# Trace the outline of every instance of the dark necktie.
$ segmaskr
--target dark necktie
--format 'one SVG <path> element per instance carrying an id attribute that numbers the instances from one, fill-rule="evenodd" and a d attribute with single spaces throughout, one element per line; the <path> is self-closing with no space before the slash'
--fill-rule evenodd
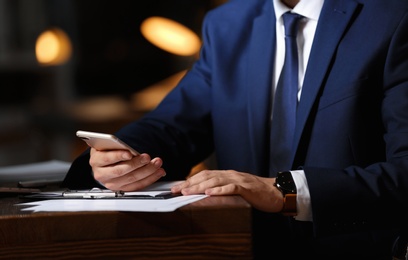
<path id="1" fill-rule="evenodd" d="M 298 28 L 298 22 L 302 16 L 288 12 L 283 14 L 283 18 L 285 29 L 285 47 L 286 51 L 283 68 L 279 79 L 275 94 L 273 105 L 273 112 L 271 130 L 270 155 L 270 175 L 275 176 L 278 171 L 291 170 L 291 154 L 296 118 L 298 84 L 298 55 L 296 39 Z"/>

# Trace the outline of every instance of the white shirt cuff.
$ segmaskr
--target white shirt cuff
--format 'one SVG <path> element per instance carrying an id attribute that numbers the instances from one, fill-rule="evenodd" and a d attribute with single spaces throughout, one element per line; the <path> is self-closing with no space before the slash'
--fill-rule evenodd
<path id="1" fill-rule="evenodd" d="M 308 186 L 305 174 L 303 170 L 297 170 L 295 171 L 291 171 L 295 184 L 297 188 L 297 214 L 294 218 L 299 221 L 313 221 L 311 206 L 309 189 Z"/>

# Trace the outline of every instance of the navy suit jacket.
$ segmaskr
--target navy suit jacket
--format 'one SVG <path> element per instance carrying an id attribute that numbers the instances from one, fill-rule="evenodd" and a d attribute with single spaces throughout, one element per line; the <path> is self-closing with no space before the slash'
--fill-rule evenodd
<path id="1" fill-rule="evenodd" d="M 400 227 L 407 220 L 408 191 L 408 0 L 325 0 L 318 24 L 306 72 L 298 111 L 292 157 L 294 169 L 304 169 L 310 190 L 313 221 L 314 243 L 319 250 L 338 250 L 384 252 L 390 249 Z M 157 108 L 140 120 L 123 127 L 117 135 L 140 151 L 163 158 L 168 180 L 184 178 L 192 166 L 199 162 L 215 151 L 219 169 L 231 169 L 265 176 L 268 171 L 268 153 L 271 87 L 275 45 L 275 19 L 272 0 L 231 0 L 224 5 L 209 12 L 204 20 L 202 33 L 203 45 L 199 59 L 178 85 Z M 65 181 L 65 186 L 91 185 L 92 177 L 85 181 L 84 171 L 88 158 L 86 153 L 74 163 Z"/>

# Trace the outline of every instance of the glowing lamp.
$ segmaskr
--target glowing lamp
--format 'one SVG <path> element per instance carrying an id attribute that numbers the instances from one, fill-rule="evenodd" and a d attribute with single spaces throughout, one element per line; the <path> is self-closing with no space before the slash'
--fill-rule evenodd
<path id="1" fill-rule="evenodd" d="M 70 40 L 68 36 L 65 32 L 58 28 L 54 28 L 45 31 L 39 35 L 36 42 L 35 51 L 37 60 L 40 64 L 45 65 L 60 65 L 68 61 L 72 54 L 72 45 Z"/>
<path id="2" fill-rule="evenodd" d="M 199 37 L 191 30 L 183 25 L 175 21 L 165 18 L 156 16 L 145 19 L 141 25 L 141 31 L 144 37 L 150 42 L 156 46 L 164 50 L 177 55 L 185 56 L 189 56 L 197 54 L 199 50 L 201 45 L 201 41 Z"/>

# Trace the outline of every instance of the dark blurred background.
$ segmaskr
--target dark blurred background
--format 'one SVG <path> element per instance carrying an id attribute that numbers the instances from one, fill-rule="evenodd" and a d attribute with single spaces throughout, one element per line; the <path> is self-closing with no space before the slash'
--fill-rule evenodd
<path id="1" fill-rule="evenodd" d="M 87 146 L 74 135 L 77 129 L 107 132 L 114 132 L 124 124 L 139 117 L 154 107 L 175 84 L 195 60 L 197 56 L 183 56 L 172 54 L 157 47 L 151 43 L 141 34 L 140 25 L 147 18 L 153 16 L 165 17 L 179 22 L 200 36 L 202 20 L 206 12 L 227 1 L 224 0 L 149 0 L 145 1 L 127 0 L 0 0 L 0 84 L 2 91 L 0 97 L 0 166 L 30 163 L 54 159 L 66 161 L 71 161 Z M 58 64 L 40 64 L 36 57 L 36 42 L 40 34 L 51 28 L 58 28 L 68 34 L 72 47 L 72 53 L 68 61 Z"/>

